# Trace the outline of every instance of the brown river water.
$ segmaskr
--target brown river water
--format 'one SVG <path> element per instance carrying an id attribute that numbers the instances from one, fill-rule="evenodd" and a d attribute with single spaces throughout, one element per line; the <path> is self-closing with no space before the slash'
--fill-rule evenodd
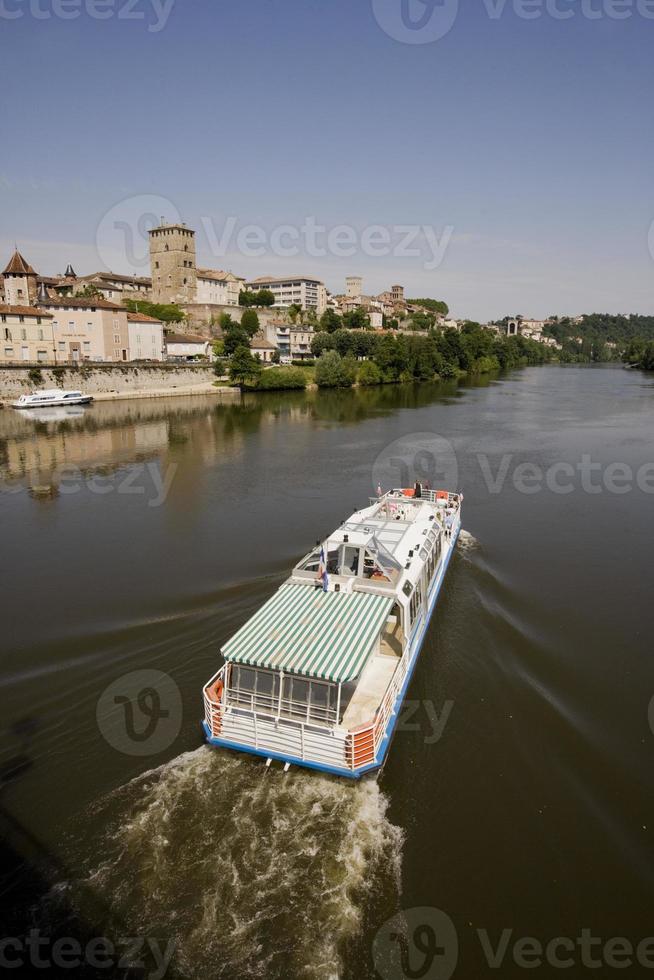
<path id="1" fill-rule="evenodd" d="M 654 769 L 654 677 L 652 571 L 654 540 L 654 378 L 634 370 L 569 366 L 526 369 L 476 385 L 392 386 L 371 390 L 183 398 L 99 403 L 69 417 L 0 411 L 0 520 L 2 531 L 0 825 L 3 833 L 2 936 L 14 942 L 1 953 L 28 969 L 36 953 L 23 942 L 27 929 L 36 929 L 51 976 L 246 978 L 464 978 L 542 976 L 654 976 Z M 207 748 L 200 737 L 201 688 L 220 664 L 219 647 L 277 587 L 295 562 L 381 485 L 419 477 L 464 491 L 463 532 L 423 647 L 387 763 L 379 777 L 353 783 Z M 61 965 L 55 942 L 63 936 L 80 944 L 81 963 Z M 87 946 L 104 936 L 111 962 L 100 967 Z"/>

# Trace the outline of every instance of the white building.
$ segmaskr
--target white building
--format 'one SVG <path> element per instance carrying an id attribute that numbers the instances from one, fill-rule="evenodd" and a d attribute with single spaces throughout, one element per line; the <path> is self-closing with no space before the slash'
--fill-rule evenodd
<path id="1" fill-rule="evenodd" d="M 270 290 L 275 298 L 274 307 L 287 307 L 295 303 L 304 310 L 314 309 L 319 316 L 323 313 L 327 304 L 327 295 L 324 283 L 317 279 L 305 277 L 288 277 L 282 278 L 262 277 L 247 283 L 247 289 L 254 291 L 262 289 Z"/>
<path id="2" fill-rule="evenodd" d="M 200 268 L 197 268 L 195 303 L 200 304 L 212 304 L 238 306 L 239 300 L 239 294 L 245 287 L 245 279 L 237 276 L 230 272 Z"/>
<path id="3" fill-rule="evenodd" d="M 167 360 L 180 361 L 189 361 L 201 357 L 212 358 L 212 342 L 203 337 L 181 334 L 168 334 L 165 339 L 166 353 Z"/>
<path id="4" fill-rule="evenodd" d="M 163 361 L 165 357 L 164 332 L 162 323 L 154 318 L 144 314 L 127 312 L 128 330 L 129 354 L 129 360 L 142 360 Z"/>
<path id="5" fill-rule="evenodd" d="M 362 296 L 363 284 L 363 278 L 359 276 L 348 276 L 346 279 L 346 297 L 351 298 L 359 298 Z"/>

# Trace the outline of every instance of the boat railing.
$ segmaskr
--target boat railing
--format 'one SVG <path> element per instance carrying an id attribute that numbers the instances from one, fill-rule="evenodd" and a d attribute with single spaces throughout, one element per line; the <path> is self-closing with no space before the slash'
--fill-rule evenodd
<path id="1" fill-rule="evenodd" d="M 407 646 L 398 664 L 382 701 L 372 722 L 363 725 L 349 731 L 347 736 L 345 749 L 346 755 L 346 762 L 349 768 L 354 769 L 377 761 L 379 749 L 386 733 L 390 719 L 394 712 L 394 706 L 407 673 L 409 661 L 409 647 Z"/>
<path id="2" fill-rule="evenodd" d="M 456 492 L 428 489 L 422 487 L 419 500 L 424 500 L 431 503 L 442 502 L 448 506 L 459 506 L 461 499 L 460 494 Z M 405 493 L 403 488 L 395 488 L 379 496 L 369 496 L 370 505 L 374 505 L 386 499 L 416 500 L 414 496 L 410 496 Z M 447 500 L 444 498 L 447 493 Z"/>

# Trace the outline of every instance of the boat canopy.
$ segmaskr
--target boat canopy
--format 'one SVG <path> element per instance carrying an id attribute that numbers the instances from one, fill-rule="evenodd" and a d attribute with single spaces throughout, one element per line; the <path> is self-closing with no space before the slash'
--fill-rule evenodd
<path id="1" fill-rule="evenodd" d="M 228 662 L 251 665 L 341 683 L 356 678 L 369 656 L 394 601 L 393 597 L 357 592 L 330 592 L 304 585 L 285 583 L 225 645 L 222 652 Z"/>

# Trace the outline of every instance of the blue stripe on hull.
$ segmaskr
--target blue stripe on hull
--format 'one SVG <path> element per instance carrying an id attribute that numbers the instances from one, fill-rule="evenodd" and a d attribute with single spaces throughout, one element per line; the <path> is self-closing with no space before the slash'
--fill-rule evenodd
<path id="1" fill-rule="evenodd" d="M 450 549 L 432 586 L 424 622 L 413 641 L 414 648 L 410 658 L 405 679 L 393 705 L 390 722 L 380 745 L 377 761 L 354 770 L 321 764 L 289 755 L 284 755 L 270 751 L 212 736 L 205 720 L 201 723 L 207 742 L 215 746 L 243 752 L 265 758 L 270 758 L 311 769 L 347 778 L 358 779 L 366 774 L 379 769 L 383 764 L 392 739 L 399 714 L 399 709 L 403 701 L 414 671 L 423 642 L 461 529 L 460 522 L 453 535 Z"/>

